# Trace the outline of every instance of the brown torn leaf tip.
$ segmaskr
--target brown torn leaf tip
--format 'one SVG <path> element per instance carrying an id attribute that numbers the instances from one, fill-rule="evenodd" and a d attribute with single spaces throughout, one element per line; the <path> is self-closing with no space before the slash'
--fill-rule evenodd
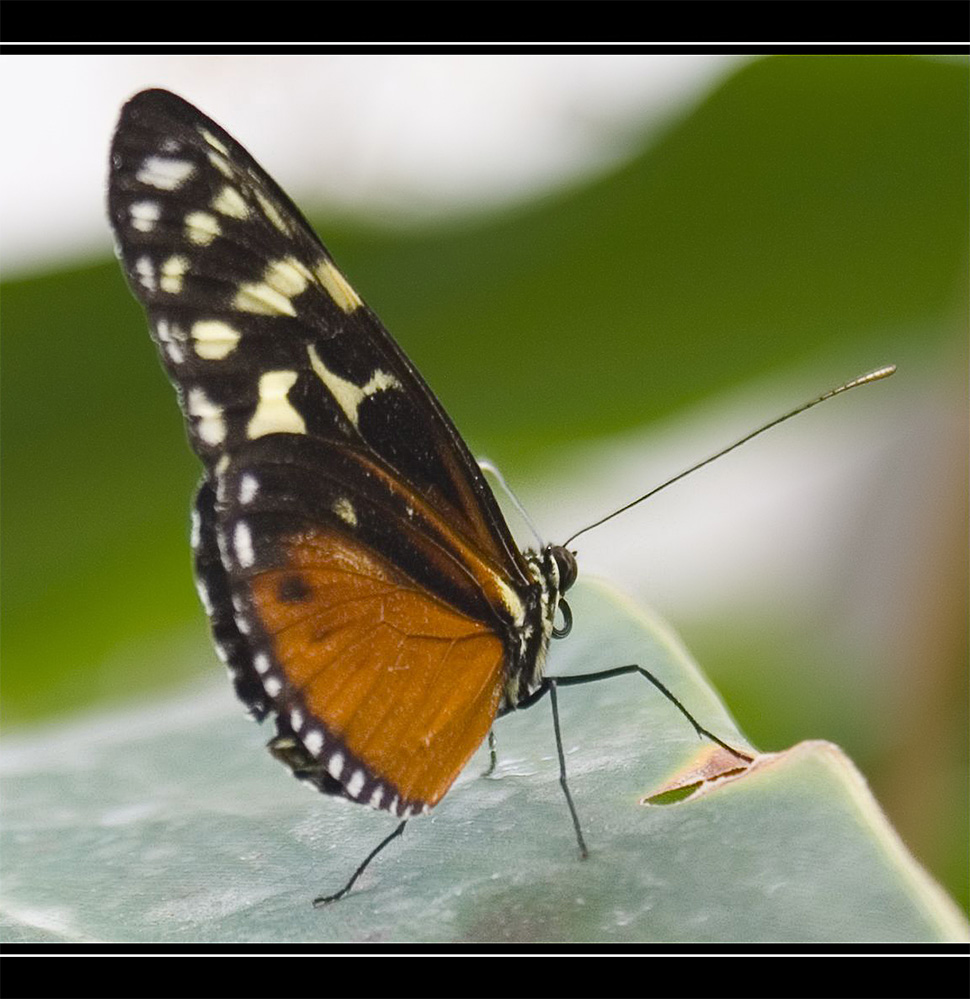
<path id="1" fill-rule="evenodd" d="M 680 771 L 667 781 L 656 791 L 641 798 L 639 803 L 643 805 L 666 805 L 685 800 L 713 782 L 728 778 L 735 778 L 745 773 L 755 761 L 743 761 L 720 746 L 706 746 Z"/>

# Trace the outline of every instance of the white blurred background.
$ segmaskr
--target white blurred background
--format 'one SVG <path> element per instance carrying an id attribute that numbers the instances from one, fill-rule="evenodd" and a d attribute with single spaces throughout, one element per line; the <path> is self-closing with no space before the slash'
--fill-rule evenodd
<path id="1" fill-rule="evenodd" d="M 288 193 L 304 207 L 322 201 L 380 221 L 421 219 L 513 202 L 608 167 L 641 148 L 645 127 L 680 113 L 684 103 L 703 95 L 713 82 L 741 64 L 741 57 L 696 55 L 594 56 L 158 56 L 8 55 L 0 61 L 0 123 L 7 138 L 0 191 L 3 267 L 8 277 L 33 265 L 106 250 L 108 236 L 102 206 L 108 144 L 121 104 L 137 91 L 154 86 L 170 89 L 194 103 L 252 149 Z M 306 107 L 326 108 L 325 127 L 306 129 Z"/>

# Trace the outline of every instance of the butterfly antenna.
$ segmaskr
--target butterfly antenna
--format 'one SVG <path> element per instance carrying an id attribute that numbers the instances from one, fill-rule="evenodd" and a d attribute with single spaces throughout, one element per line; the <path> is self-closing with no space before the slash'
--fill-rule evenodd
<path id="1" fill-rule="evenodd" d="M 504 478 L 496 465 L 487 458 L 481 458 L 476 461 L 483 473 L 490 474 L 496 480 L 506 494 L 533 534 L 540 548 L 544 547 L 544 540 L 535 523 Z"/>
<path id="2" fill-rule="evenodd" d="M 854 388 L 880 380 L 890 376 L 896 371 L 896 365 L 889 365 L 870 372 L 843 384 L 791 410 L 761 426 L 730 445 L 683 471 L 632 501 L 576 532 L 563 543 L 564 548 L 576 538 L 635 506 L 688 475 L 730 452 L 777 425 L 835 396 Z"/>

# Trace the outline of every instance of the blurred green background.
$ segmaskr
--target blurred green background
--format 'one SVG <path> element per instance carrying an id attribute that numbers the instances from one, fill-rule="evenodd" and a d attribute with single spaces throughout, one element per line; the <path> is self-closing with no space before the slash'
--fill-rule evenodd
<path id="1" fill-rule="evenodd" d="M 886 612 L 901 629 L 894 665 L 839 694 L 812 682 L 825 639 L 767 621 L 706 618 L 701 609 L 676 625 L 755 745 L 776 750 L 807 737 L 832 738 L 855 758 L 908 844 L 965 908 L 967 904 L 967 661 L 966 416 L 968 191 L 967 61 L 900 57 L 779 57 L 742 65 L 700 103 L 649 136 L 641 153 L 602 177 L 500 212 L 403 230 L 382 230 L 346 219 L 314 219 L 335 259 L 422 371 L 476 452 L 490 455 L 517 487 L 563 474 L 568 449 L 689 414 L 694 403 L 776 374 L 819 372 L 818 390 L 890 360 L 901 366 L 893 385 L 908 425 L 887 418 L 886 439 L 924 431 L 942 451 L 944 475 L 914 482 L 903 462 L 887 473 L 881 489 L 916 504 L 907 522 L 922 525 L 914 544 L 923 557 L 907 587 L 890 588 Z M 213 670 L 214 659 L 188 569 L 188 503 L 198 472 L 142 316 L 113 259 L 2 283 L 2 722 L 5 730 L 148 693 L 154 697 Z M 570 488 L 583 489 L 582 468 L 568 467 Z"/>

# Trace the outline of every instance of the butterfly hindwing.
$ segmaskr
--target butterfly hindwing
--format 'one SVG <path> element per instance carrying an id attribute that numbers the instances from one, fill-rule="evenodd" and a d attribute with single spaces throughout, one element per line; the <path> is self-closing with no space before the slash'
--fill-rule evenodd
<path id="1" fill-rule="evenodd" d="M 486 733 L 502 700 L 513 700 L 522 663 L 537 671 L 549 634 L 547 594 L 513 541 L 478 467 L 430 389 L 342 274 L 293 203 L 234 139 L 195 108 L 166 91 L 145 91 L 125 104 L 112 146 L 109 209 L 127 279 L 146 310 L 163 363 L 177 390 L 193 447 L 206 468 L 194 507 L 196 574 L 218 648 L 230 669 L 237 692 L 257 719 L 275 711 L 278 734 L 269 747 L 299 775 L 320 787 L 403 815 L 437 802 Z"/>

